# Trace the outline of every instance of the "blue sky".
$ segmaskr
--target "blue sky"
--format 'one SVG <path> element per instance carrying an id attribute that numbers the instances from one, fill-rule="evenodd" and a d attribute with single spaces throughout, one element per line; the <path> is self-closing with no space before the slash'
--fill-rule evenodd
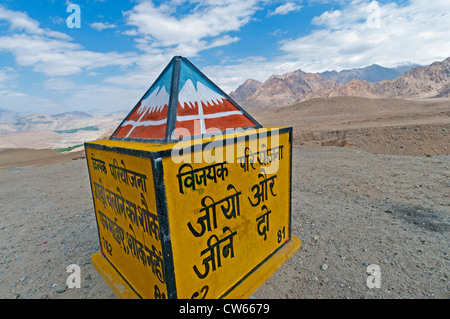
<path id="1" fill-rule="evenodd" d="M 417 0 L 377 1 L 355 0 L 351 1 L 311 0 L 288 1 L 268 0 L 174 0 L 170 1 L 118 0 L 1 0 L 0 5 L 0 107 L 20 112 L 39 112 L 53 114 L 77 110 L 101 113 L 109 113 L 121 110 L 130 110 L 150 86 L 175 54 L 185 56 L 226 92 L 232 91 L 249 78 L 264 81 L 273 74 L 280 74 L 300 69 L 307 72 L 318 72 L 368 66 L 374 63 L 389 67 L 410 62 L 424 65 L 450 57 L 450 0 L 433 1 Z M 66 10 L 71 3 L 80 6 L 80 28 L 69 28 L 66 19 L 75 12 Z"/>

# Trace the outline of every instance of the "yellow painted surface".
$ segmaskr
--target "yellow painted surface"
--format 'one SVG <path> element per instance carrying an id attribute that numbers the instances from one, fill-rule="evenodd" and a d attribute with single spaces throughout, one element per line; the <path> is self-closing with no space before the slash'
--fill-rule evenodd
<path id="1" fill-rule="evenodd" d="M 255 271 L 251 273 L 251 274 L 226 296 L 226 298 L 233 299 L 247 299 L 257 289 L 287 260 L 300 248 L 301 242 L 297 237 L 292 236 L 290 241 L 286 244 L 275 254 Z M 106 282 L 117 296 L 122 299 L 138 299 L 139 297 L 128 284 L 110 264 L 101 253 L 96 253 L 90 257 L 94 265 Z"/>
<path id="2" fill-rule="evenodd" d="M 200 140 L 163 145 L 106 140 L 86 144 L 86 151 L 102 255 L 92 255 L 94 264 L 117 295 L 122 298 L 165 298 L 169 296 L 166 279 L 175 278 L 176 297 L 181 298 L 246 298 L 258 287 L 299 248 L 301 242 L 290 234 L 290 205 L 291 147 L 288 132 L 266 136 L 267 129 Z M 164 184 L 160 191 L 165 192 L 167 207 L 161 211 L 157 211 L 153 174 L 162 174 Z M 165 238 L 172 252 L 163 260 L 160 223 L 162 217 L 167 218 L 170 238 Z M 163 170 L 158 172 L 156 163 L 161 161 Z M 182 154 L 173 158 L 171 154 Z"/>
<path id="3" fill-rule="evenodd" d="M 260 129 L 248 129 L 244 131 L 239 132 L 239 131 L 231 135 L 222 134 L 209 138 L 190 140 L 175 143 L 163 144 L 146 143 L 122 141 L 106 139 L 93 142 L 92 143 L 103 146 L 113 148 L 121 148 L 125 149 L 152 152 L 156 152 L 170 150 L 175 146 L 183 147 L 189 145 L 198 144 L 199 140 L 200 142 L 207 143 L 215 139 L 220 141 L 226 139 L 230 138 L 230 136 L 238 138 L 259 132 L 272 130 L 275 129 L 277 130 L 285 128 L 283 127 L 267 127 Z"/>
<path id="4" fill-rule="evenodd" d="M 103 254 L 142 298 L 163 298 L 167 296 L 158 217 L 157 216 L 155 195 L 152 168 L 150 159 L 91 148 L 87 145 L 86 152 L 100 241 Z"/>
<path id="5" fill-rule="evenodd" d="M 109 286 L 117 296 L 122 299 L 139 299 L 139 297 L 133 290 L 129 285 L 111 265 L 99 251 L 91 256 L 91 260 L 93 264 Z"/>
<path id="6" fill-rule="evenodd" d="M 300 248 L 301 242 L 296 236 L 292 236 L 290 241 L 285 244 L 282 248 L 255 271 L 250 274 L 247 278 L 227 295 L 226 296 L 227 299 L 247 299 L 254 292 L 278 269 Z"/>
<path id="7" fill-rule="evenodd" d="M 203 152 L 198 151 L 191 154 L 192 163 L 176 163 L 172 157 L 163 158 L 164 180 L 167 200 L 169 224 L 173 255 L 173 261 L 177 293 L 177 298 L 215 298 L 226 297 L 247 277 L 254 273 L 266 260 L 291 238 L 290 229 L 290 168 L 291 151 L 288 132 L 278 135 L 243 141 L 238 139 L 232 147 L 218 144 L 214 147 Z M 185 159 L 190 157 L 184 154 Z"/>

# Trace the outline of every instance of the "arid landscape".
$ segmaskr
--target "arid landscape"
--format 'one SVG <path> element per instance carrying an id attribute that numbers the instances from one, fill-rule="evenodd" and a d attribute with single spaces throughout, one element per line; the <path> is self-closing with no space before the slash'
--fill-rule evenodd
<path id="1" fill-rule="evenodd" d="M 333 146 L 354 146 L 373 153 L 413 156 L 426 156 L 442 154 L 448 154 L 450 146 L 450 101 L 446 99 L 418 100 L 392 99 L 376 99 L 357 97 L 337 97 L 333 98 L 319 98 L 306 101 L 286 107 L 262 109 L 255 112 L 255 117 L 267 126 L 285 125 L 287 119 L 289 125 L 294 127 L 294 145 Z"/>
<path id="2" fill-rule="evenodd" d="M 434 97 L 369 97 L 363 94 L 354 96 L 316 96 L 286 104 L 261 107 L 250 105 L 246 110 L 265 126 L 292 126 L 294 130 L 292 189 L 292 231 L 302 242 L 302 248 L 253 294 L 251 298 L 427 298 L 449 298 L 450 164 L 450 100 L 433 89 Z M 89 258 L 99 247 L 86 162 L 82 148 L 62 153 L 54 148 L 65 147 L 108 136 L 120 122 L 120 118 L 113 118 L 109 121 L 103 120 L 100 130 L 57 133 L 52 130 L 14 132 L 0 134 L 0 259 L 0 298 L 116 298 L 92 264 Z M 79 290 L 65 287 L 67 265 L 75 263 L 82 267 L 82 286 Z M 367 268 L 371 264 L 378 264 L 381 270 L 381 288 L 369 289 L 366 284 Z M 450 82 L 447 62 L 446 81 Z"/>

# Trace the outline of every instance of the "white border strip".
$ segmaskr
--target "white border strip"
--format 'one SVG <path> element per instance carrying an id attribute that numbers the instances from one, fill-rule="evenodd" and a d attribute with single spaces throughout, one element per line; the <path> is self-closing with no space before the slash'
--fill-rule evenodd
<path id="1" fill-rule="evenodd" d="M 201 116 L 197 115 L 185 116 L 177 116 L 177 121 L 181 121 L 179 122 L 185 121 L 203 119 L 209 119 L 225 117 L 233 115 L 242 115 L 244 114 L 240 111 L 230 111 L 228 112 L 222 112 L 210 114 L 204 114 Z"/>

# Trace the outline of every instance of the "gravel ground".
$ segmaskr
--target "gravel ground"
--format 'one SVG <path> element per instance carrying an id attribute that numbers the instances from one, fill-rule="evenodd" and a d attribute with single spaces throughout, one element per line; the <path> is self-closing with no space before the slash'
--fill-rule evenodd
<path id="1" fill-rule="evenodd" d="M 354 148 L 294 146 L 292 189 L 292 231 L 302 242 L 302 247 L 270 278 L 253 294 L 251 298 L 449 298 L 450 173 L 450 155 L 427 157 L 413 157 L 373 154 Z M 44 167 L 0 170 L 0 298 L 58 299 L 65 298 L 116 298 L 90 261 L 90 256 L 100 250 L 85 158 L 68 162 Z M 65 268 L 71 264 L 81 265 L 81 289 L 66 289 L 65 284 L 68 274 Z M 381 288 L 368 289 L 367 284 L 367 265 L 378 264 L 381 271 Z"/>

